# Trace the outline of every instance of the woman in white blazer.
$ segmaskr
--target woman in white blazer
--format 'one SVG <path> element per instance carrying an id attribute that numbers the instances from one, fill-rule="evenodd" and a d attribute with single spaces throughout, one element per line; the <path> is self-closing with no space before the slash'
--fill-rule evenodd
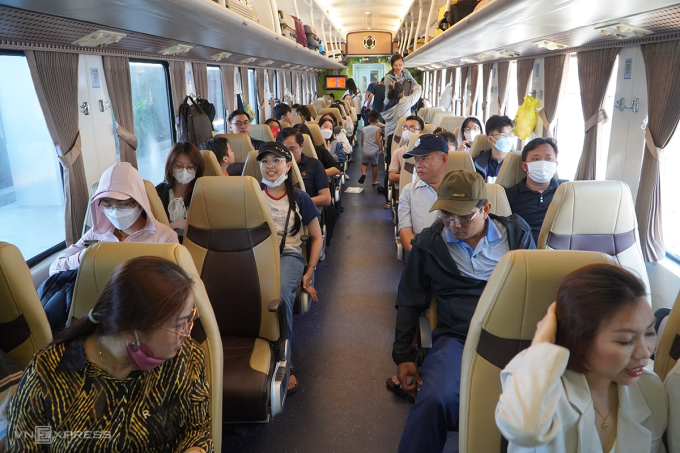
<path id="1" fill-rule="evenodd" d="M 667 437 L 669 450 L 671 453 L 680 452 L 680 359 L 673 368 L 667 375 L 664 384 L 667 391 L 669 402 L 669 419 Z"/>
<path id="2" fill-rule="evenodd" d="M 613 265 L 596 264 L 583 267 L 569 274 L 560 285 L 555 302 L 550 307 L 547 314 L 539 324 L 531 346 L 516 356 L 501 373 L 503 391 L 496 409 L 496 423 L 504 437 L 509 441 L 508 452 L 559 453 L 626 453 L 665 452 L 662 440 L 668 421 L 668 401 L 663 385 L 657 376 L 644 368 L 656 346 L 655 319 L 645 296 L 645 285 L 630 272 Z"/>

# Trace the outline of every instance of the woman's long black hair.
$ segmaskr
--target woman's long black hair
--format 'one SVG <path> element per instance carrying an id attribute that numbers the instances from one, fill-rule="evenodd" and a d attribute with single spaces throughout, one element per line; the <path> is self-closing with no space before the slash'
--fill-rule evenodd
<path id="1" fill-rule="evenodd" d="M 347 81 L 346 85 L 349 92 L 352 96 L 356 95 L 359 91 L 353 79 L 349 78 Z"/>

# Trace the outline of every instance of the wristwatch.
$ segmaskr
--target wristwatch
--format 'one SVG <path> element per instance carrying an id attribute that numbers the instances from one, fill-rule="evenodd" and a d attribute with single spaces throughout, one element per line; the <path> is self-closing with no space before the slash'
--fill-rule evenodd
<path id="1" fill-rule="evenodd" d="M 315 266 L 309 265 L 306 267 L 311 268 L 315 271 L 316 271 L 317 267 Z"/>

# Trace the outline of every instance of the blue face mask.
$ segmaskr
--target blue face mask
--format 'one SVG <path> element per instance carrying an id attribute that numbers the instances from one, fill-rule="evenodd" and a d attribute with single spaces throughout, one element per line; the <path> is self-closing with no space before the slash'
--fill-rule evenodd
<path id="1" fill-rule="evenodd" d="M 511 151 L 513 146 L 513 138 L 509 137 L 508 137 L 503 138 L 499 139 L 501 140 L 497 140 L 494 146 L 497 150 L 503 153 L 506 153 Z"/>

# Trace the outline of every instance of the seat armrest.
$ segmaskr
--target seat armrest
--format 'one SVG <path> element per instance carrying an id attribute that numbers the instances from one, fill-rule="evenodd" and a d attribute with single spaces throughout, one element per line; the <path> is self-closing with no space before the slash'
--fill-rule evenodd
<path id="1" fill-rule="evenodd" d="M 279 298 L 280 299 L 273 299 L 268 305 L 268 311 L 271 312 L 277 312 L 280 307 L 284 302 L 283 299 Z"/>
<path id="2" fill-rule="evenodd" d="M 300 238 L 303 257 L 305 258 L 305 265 L 309 264 L 311 253 L 311 239 L 312 241 L 311 235 L 301 235 Z"/>
<path id="3" fill-rule="evenodd" d="M 280 333 L 280 338 L 275 344 L 275 348 L 277 352 L 277 361 L 286 360 L 286 346 L 288 342 L 287 335 L 287 314 L 286 305 L 283 299 L 279 298 L 280 299 L 273 299 L 268 305 L 268 312 L 278 312 L 278 317 Z"/>
<path id="4" fill-rule="evenodd" d="M 419 332 L 418 345 L 419 349 L 432 349 L 432 333 L 430 319 L 424 315 L 419 318 Z"/>

